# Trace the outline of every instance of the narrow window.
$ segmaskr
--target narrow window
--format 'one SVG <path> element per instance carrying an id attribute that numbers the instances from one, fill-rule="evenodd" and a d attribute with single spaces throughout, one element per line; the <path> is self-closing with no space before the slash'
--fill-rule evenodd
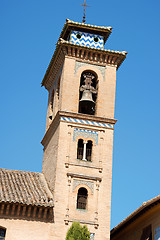
<path id="1" fill-rule="evenodd" d="M 82 187 L 82 189 L 81 187 L 78 191 L 77 200 L 77 209 L 86 209 L 87 207 L 87 203 L 88 193 L 87 189 Z"/>
<path id="2" fill-rule="evenodd" d="M 150 224 L 149 227 L 148 225 L 145 229 L 144 227 L 140 240 L 152 240 L 152 228 Z"/>
<path id="3" fill-rule="evenodd" d="M 59 77 L 57 87 L 57 91 L 56 89 L 58 99 L 59 101 L 60 89 L 60 78 L 62 77 Z"/>
<path id="4" fill-rule="evenodd" d="M 92 151 L 92 144 L 93 146 L 92 141 L 89 140 L 87 143 L 86 148 L 86 157 L 87 161 L 91 161 Z"/>
<path id="5" fill-rule="evenodd" d="M 6 229 L 2 228 L 0 228 L 0 240 L 4 240 L 5 239 Z"/>
<path id="6" fill-rule="evenodd" d="M 84 149 L 83 140 L 81 139 L 78 140 L 77 154 L 77 159 L 82 160 L 83 156 L 83 147 Z"/>
<path id="7" fill-rule="evenodd" d="M 53 120 L 52 119 L 53 110 L 54 98 L 54 89 L 53 89 L 50 102 L 50 110 L 49 119 Z"/>
<path id="8" fill-rule="evenodd" d="M 97 88 L 97 77 L 94 73 L 87 71 L 86 71 L 82 73 L 80 82 L 79 95 L 79 113 L 87 114 L 92 115 L 96 114 L 95 113 L 96 104 L 97 94 L 98 93 Z"/>

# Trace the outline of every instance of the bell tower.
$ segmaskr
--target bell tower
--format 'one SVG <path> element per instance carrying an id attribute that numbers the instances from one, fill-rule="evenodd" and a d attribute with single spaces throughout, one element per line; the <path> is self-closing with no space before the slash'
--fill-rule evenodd
<path id="1" fill-rule="evenodd" d="M 112 177 L 112 163 L 113 137 L 114 125 L 116 121 L 114 118 L 115 98 L 116 76 L 116 71 L 119 67 L 126 57 L 126 52 L 113 51 L 104 49 L 104 44 L 111 33 L 112 27 L 100 27 L 71 21 L 67 19 L 61 33 L 54 53 L 43 80 L 42 85 L 49 91 L 48 104 L 45 136 L 41 142 L 44 147 L 43 172 L 54 197 L 54 226 L 52 230 L 54 238 L 54 240 L 60 240 L 65 239 L 66 233 L 73 221 L 77 221 L 88 226 L 88 228 L 91 233 L 91 239 L 100 240 L 110 240 L 110 234 L 111 187 Z"/>

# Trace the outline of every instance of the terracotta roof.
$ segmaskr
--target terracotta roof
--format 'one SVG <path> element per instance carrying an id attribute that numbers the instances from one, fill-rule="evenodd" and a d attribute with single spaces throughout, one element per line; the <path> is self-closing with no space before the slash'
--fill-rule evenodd
<path id="1" fill-rule="evenodd" d="M 156 205 L 160 203 L 160 195 L 158 195 L 158 196 L 152 199 L 147 201 L 148 202 L 143 202 L 143 204 L 133 212 L 126 218 L 115 227 L 111 230 L 111 236 L 112 236 L 118 233 L 119 232 L 125 227 L 131 223 L 136 219 L 142 215 L 142 214 L 150 209 Z"/>
<path id="2" fill-rule="evenodd" d="M 48 207 L 52 207 L 53 205 L 53 197 L 48 187 L 45 179 L 43 174 L 41 173 L 14 170 L 0 169 L 0 202 L 9 203 L 17 203 L 31 205 L 41 206 Z"/>
<path id="3" fill-rule="evenodd" d="M 93 25 L 88 24 L 84 23 L 75 22 L 68 19 L 66 19 L 66 23 L 65 23 L 61 33 L 60 36 L 60 38 L 62 38 L 66 40 L 67 40 L 68 34 L 69 34 L 71 30 L 80 30 L 82 31 L 83 29 L 86 30 L 91 33 L 96 33 L 100 35 L 104 36 L 104 41 L 105 43 L 112 31 L 112 27 L 108 27 Z"/>

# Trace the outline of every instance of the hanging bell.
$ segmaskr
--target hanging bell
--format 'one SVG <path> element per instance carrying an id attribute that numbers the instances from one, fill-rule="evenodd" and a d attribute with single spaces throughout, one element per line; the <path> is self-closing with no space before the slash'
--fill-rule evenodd
<path id="1" fill-rule="evenodd" d="M 81 100 L 80 101 L 80 102 L 84 101 L 88 102 L 92 102 L 95 103 L 93 100 L 91 91 L 86 89 L 86 90 L 83 91 Z"/>
<path id="2" fill-rule="evenodd" d="M 90 90 L 84 90 L 82 94 L 82 97 L 80 101 L 79 102 L 79 111 L 80 113 L 94 115 L 95 109 L 95 102 L 93 101 L 92 94 Z"/>

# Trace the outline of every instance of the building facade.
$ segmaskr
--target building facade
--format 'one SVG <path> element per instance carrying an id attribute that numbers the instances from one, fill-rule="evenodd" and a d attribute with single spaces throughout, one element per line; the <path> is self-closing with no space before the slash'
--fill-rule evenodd
<path id="1" fill-rule="evenodd" d="M 134 240 L 160 240 L 160 195 L 156 197 L 146 202 L 145 202 L 125 219 L 114 228 L 111 231 L 111 240 L 129 240 L 127 239 Z"/>
<path id="2" fill-rule="evenodd" d="M 32 228 L 38 231 L 32 239 L 60 240 L 65 239 L 66 233 L 73 221 L 77 221 L 82 224 L 86 224 L 91 234 L 91 239 L 100 240 L 110 240 L 110 234 L 111 191 L 112 175 L 113 132 L 116 121 L 114 118 L 116 78 L 116 71 L 126 57 L 126 52 L 113 51 L 104 49 L 104 45 L 106 41 L 111 33 L 111 27 L 100 27 L 71 21 L 67 19 L 61 33 L 54 53 L 43 80 L 42 84 L 48 91 L 48 103 L 46 125 L 46 129 L 42 144 L 44 148 L 44 153 L 42 173 L 29 173 L 17 171 L 3 170 L 5 176 L 4 179 L 8 178 L 8 184 L 11 185 L 11 191 L 8 193 L 6 188 L 3 187 L 6 184 L 5 179 L 2 183 L 2 194 L 6 195 L 4 201 L 5 208 L 0 218 L 1 231 L 6 234 L 6 239 L 21 239 L 20 237 L 14 237 L 10 235 L 11 229 L 15 227 L 9 221 L 9 229 L 6 224 L 9 220 L 14 221 L 20 226 L 19 222 L 26 227 L 28 223 L 28 233 L 31 237 Z M 35 183 L 32 174 L 36 176 L 40 180 Z M 18 179 L 21 175 L 23 176 L 20 183 Z M 9 178 L 6 171 L 11 171 Z M 30 237 L 26 235 L 23 239 L 29 239 Z M 21 191 L 19 188 L 19 183 L 22 187 Z M 9 212 L 7 212 L 7 206 L 9 206 Z M 18 208 L 21 209 L 18 216 Z M 6 200 L 9 195 L 8 202 Z M 25 195 L 24 199 L 21 195 Z"/>

